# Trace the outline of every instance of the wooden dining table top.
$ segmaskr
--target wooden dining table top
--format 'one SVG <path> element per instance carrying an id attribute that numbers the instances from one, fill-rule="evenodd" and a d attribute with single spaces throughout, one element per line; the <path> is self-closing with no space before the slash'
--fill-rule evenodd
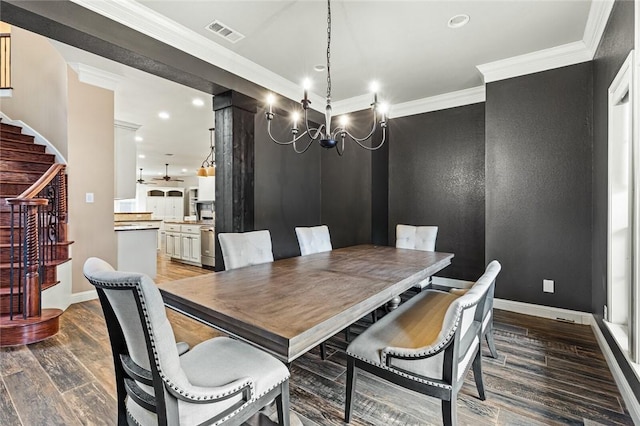
<path id="1" fill-rule="evenodd" d="M 294 257 L 263 264 L 187 278 L 158 285 L 167 306 L 231 335 L 264 349 L 285 362 L 290 362 L 391 299 L 450 264 L 453 254 L 404 249 L 384 246 L 360 245 L 304 256 Z"/>

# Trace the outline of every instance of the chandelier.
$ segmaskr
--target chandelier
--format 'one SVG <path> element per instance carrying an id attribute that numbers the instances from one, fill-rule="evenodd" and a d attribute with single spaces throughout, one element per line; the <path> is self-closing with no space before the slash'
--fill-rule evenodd
<path id="1" fill-rule="evenodd" d="M 198 177 L 215 177 L 215 146 L 213 140 L 213 133 L 216 128 L 210 128 L 210 151 L 209 153 L 202 163 L 202 164 L 197 173 Z"/>
<path id="2" fill-rule="evenodd" d="M 387 123 L 386 118 L 387 108 L 386 104 L 377 102 L 377 84 L 372 84 L 373 100 L 371 107 L 373 118 L 373 125 L 371 130 L 366 136 L 359 138 L 350 133 L 348 129 L 348 117 L 344 115 L 340 117 L 340 125 L 331 131 L 332 110 L 331 105 L 331 70 L 330 65 L 331 27 L 331 9 L 330 0 L 327 0 L 327 47 L 326 54 L 327 88 L 325 116 L 325 123 L 317 127 L 311 127 L 308 118 L 308 110 L 311 102 L 308 98 L 309 80 L 304 81 L 304 96 L 301 102 L 304 117 L 303 128 L 304 132 L 300 133 L 298 126 L 300 115 L 297 111 L 292 114 L 292 126 L 291 131 L 292 139 L 288 141 L 279 141 L 273 137 L 271 130 L 271 123 L 275 116 L 273 109 L 275 98 L 273 94 L 268 94 L 268 110 L 266 114 L 268 135 L 278 145 L 292 145 L 295 153 L 305 153 L 314 141 L 318 141 L 323 148 L 335 148 L 339 155 L 343 155 L 345 142 L 347 137 L 364 149 L 372 151 L 381 148 L 385 141 Z M 372 138 L 378 124 L 382 130 L 381 142 L 374 146 L 369 146 L 363 143 Z M 306 145 L 300 147 L 296 143 L 305 136 L 307 137 Z M 381 116 L 378 123 L 378 112 Z"/>

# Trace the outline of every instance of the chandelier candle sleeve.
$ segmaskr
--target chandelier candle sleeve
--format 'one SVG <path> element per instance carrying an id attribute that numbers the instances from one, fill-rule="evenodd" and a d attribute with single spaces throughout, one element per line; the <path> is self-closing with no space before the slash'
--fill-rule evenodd
<path id="1" fill-rule="evenodd" d="M 345 121 L 341 118 L 340 125 L 332 131 L 331 126 L 332 115 L 331 98 L 331 68 L 330 64 L 331 32 L 331 1 L 327 0 L 327 44 L 326 55 L 327 89 L 325 115 L 325 122 L 317 127 L 313 127 L 308 120 L 308 110 L 311 102 L 308 98 L 308 91 L 310 87 L 310 82 L 307 78 L 303 84 L 303 98 L 300 103 L 304 114 L 303 123 L 304 132 L 300 133 L 298 127 L 299 113 L 292 114 L 293 124 L 291 129 L 292 139 L 288 141 L 279 141 L 273 137 L 271 130 L 271 123 L 275 116 L 273 112 L 274 95 L 270 93 L 267 99 L 268 110 L 265 114 L 267 121 L 267 132 L 272 141 L 280 145 L 292 145 L 295 153 L 303 153 L 307 151 L 315 140 L 324 148 L 336 148 L 337 154 L 342 155 L 344 151 L 345 140 L 347 137 L 364 149 L 372 151 L 381 148 L 385 141 L 387 124 L 386 117 L 386 105 L 378 103 L 378 86 L 376 82 L 372 82 L 371 89 L 373 96 L 373 102 L 371 106 L 373 118 L 372 130 L 365 137 L 356 137 L 347 130 Z M 382 130 L 381 140 L 376 146 L 362 143 L 372 138 L 378 125 Z M 306 136 L 307 140 L 306 146 L 298 147 L 297 142 Z M 376 117 L 380 112 L 380 122 Z M 341 143 L 336 142 L 339 136 Z"/>

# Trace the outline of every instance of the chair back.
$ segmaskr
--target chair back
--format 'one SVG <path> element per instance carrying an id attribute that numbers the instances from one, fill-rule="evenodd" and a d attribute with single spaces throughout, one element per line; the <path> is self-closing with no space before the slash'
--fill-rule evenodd
<path id="1" fill-rule="evenodd" d="M 325 225 L 320 226 L 310 227 L 296 227 L 295 230 L 299 244 L 301 255 L 303 256 L 316 253 L 330 251 L 332 250 L 332 246 L 328 227 Z"/>
<path id="2" fill-rule="evenodd" d="M 188 384 L 188 380 L 181 368 L 173 331 L 167 317 L 162 297 L 155 283 L 146 275 L 137 273 L 119 272 L 106 262 L 97 258 L 89 258 L 84 265 L 83 273 L 90 283 L 95 286 L 102 306 L 110 338 L 116 373 L 117 386 L 126 388 L 126 393 L 129 397 L 126 404 L 128 412 L 141 412 L 140 407 L 150 412 L 156 412 L 158 424 L 166 424 L 166 398 L 165 389 L 161 376 L 179 386 Z M 151 399 L 139 398 L 145 394 L 150 395 Z M 119 396 L 125 394 L 118 391 Z M 122 416 L 121 409 L 118 416 Z"/>
<path id="3" fill-rule="evenodd" d="M 437 355 L 446 348 L 445 357 L 450 357 L 451 362 L 442 362 L 438 368 L 442 377 L 446 382 L 454 384 L 465 374 L 473 359 L 472 354 L 479 345 L 481 328 L 485 307 L 489 293 L 501 268 L 500 262 L 494 260 L 487 267 L 484 273 L 466 293 L 454 299 L 449 305 L 442 319 L 442 325 L 438 336 L 426 346 L 409 350 L 405 348 L 389 347 L 384 348 L 382 352 L 382 360 L 389 366 L 424 376 L 430 376 L 424 371 L 433 371 L 428 367 L 430 362 L 427 358 Z M 432 291 L 433 295 L 437 293 L 446 294 L 438 291 Z M 444 366 L 448 364 L 451 368 L 447 370 Z"/>
<path id="4" fill-rule="evenodd" d="M 438 228 L 437 226 L 415 226 L 398 224 L 396 228 L 396 248 L 402 248 L 426 251 L 435 251 L 435 247 Z"/>
<path id="5" fill-rule="evenodd" d="M 271 239 L 269 230 L 262 230 L 240 233 L 220 233 L 218 236 L 222 252 L 226 270 L 230 270 L 247 266 L 258 264 L 273 262 L 273 256 Z"/>

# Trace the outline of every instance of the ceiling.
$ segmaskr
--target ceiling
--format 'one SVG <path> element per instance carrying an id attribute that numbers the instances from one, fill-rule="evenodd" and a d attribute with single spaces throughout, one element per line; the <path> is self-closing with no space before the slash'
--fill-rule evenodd
<path id="1" fill-rule="evenodd" d="M 380 83 L 380 98 L 392 106 L 483 85 L 483 77 L 476 66 L 583 40 L 591 5 L 590 0 L 542 1 L 505 0 L 501 1 L 334 1 L 332 5 L 332 37 L 331 52 L 332 102 L 345 102 L 358 97 L 369 104 L 368 86 L 371 79 Z M 302 89 L 298 87 L 304 78 L 311 78 L 314 106 L 322 106 L 326 88 L 326 72 L 315 72 L 313 66 L 326 64 L 327 5 L 325 1 L 306 0 L 290 1 L 247 1 L 123 0 L 118 3 L 72 0 L 77 3 L 159 38 L 174 37 L 174 45 L 216 65 L 293 99 L 301 99 Z M 138 144 L 138 151 L 147 158 L 138 160 L 145 173 L 164 174 L 164 163 L 170 163 L 169 175 L 193 174 L 208 153 L 209 139 L 208 128 L 212 126 L 211 99 L 208 95 L 66 46 L 55 43 L 68 61 L 85 63 L 120 76 L 115 98 L 116 119 L 142 125 L 138 132 L 145 140 Z M 216 19 L 246 37 L 233 44 L 205 28 Z M 468 14 L 470 19 L 467 25 L 453 30 L 447 26 L 449 19 L 458 14 Z M 161 109 L 171 113 L 171 120 L 160 120 L 157 115 Z M 194 107 L 190 102 L 197 97 L 206 101 L 203 107 Z"/>

